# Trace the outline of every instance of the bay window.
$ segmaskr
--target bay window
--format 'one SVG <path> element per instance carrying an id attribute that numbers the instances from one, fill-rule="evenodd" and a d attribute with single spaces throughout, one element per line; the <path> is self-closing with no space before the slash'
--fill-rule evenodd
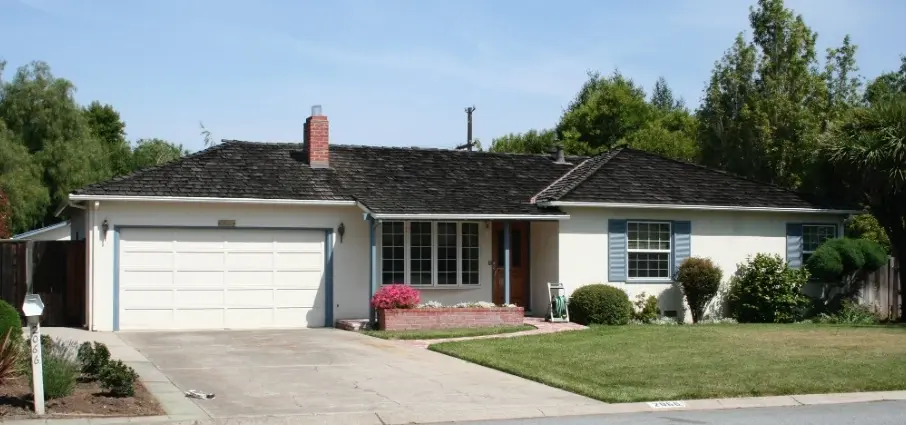
<path id="1" fill-rule="evenodd" d="M 381 256 L 379 261 L 381 284 L 406 283 L 413 286 L 424 287 L 442 287 L 473 286 L 479 285 L 479 224 L 474 222 L 414 222 L 391 221 L 381 223 L 380 251 Z"/>

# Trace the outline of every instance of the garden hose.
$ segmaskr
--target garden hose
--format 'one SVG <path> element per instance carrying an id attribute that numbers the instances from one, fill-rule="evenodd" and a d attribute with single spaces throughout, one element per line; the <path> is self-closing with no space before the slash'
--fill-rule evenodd
<path id="1" fill-rule="evenodd" d="M 552 297 L 552 309 L 551 318 L 558 318 L 562 319 L 566 317 L 566 297 L 563 295 L 559 295 Z"/>

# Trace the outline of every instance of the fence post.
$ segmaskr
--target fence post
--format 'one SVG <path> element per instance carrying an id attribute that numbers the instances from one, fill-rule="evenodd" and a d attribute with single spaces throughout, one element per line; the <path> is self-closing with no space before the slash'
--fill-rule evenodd
<path id="1" fill-rule="evenodd" d="M 25 258 L 25 274 L 26 294 L 33 294 L 34 272 L 34 261 L 33 257 L 34 253 L 34 241 L 30 240 L 26 241 Z"/>

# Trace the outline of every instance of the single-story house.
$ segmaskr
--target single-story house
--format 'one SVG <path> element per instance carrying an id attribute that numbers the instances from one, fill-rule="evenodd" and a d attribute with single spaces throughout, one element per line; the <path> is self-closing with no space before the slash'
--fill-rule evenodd
<path id="1" fill-rule="evenodd" d="M 73 231 L 87 236 L 88 325 L 94 330 L 266 328 L 331 326 L 339 319 L 368 318 L 370 296 L 383 284 L 404 283 L 421 290 L 422 299 L 444 302 L 483 301 L 520 304 L 532 315 L 545 315 L 548 307 L 547 282 L 563 282 L 570 291 L 583 285 L 605 282 L 625 289 L 631 297 L 641 292 L 659 296 L 663 311 L 682 310 L 682 298 L 670 289 L 675 267 L 689 255 L 711 257 L 729 276 L 747 256 L 760 252 L 780 254 L 796 267 L 823 240 L 840 234 L 846 216 L 855 212 L 809 201 L 797 193 L 625 147 L 591 157 L 576 157 L 330 144 L 328 120 L 317 107 L 305 122 L 303 143 L 262 143 L 227 141 L 173 162 L 76 190 L 68 198 Z"/>
<path id="2" fill-rule="evenodd" d="M 64 221 L 62 222 L 14 235 L 10 238 L 13 240 L 26 240 L 49 241 L 67 241 L 71 239 L 74 232 L 70 227 L 70 221 Z M 75 239 L 80 239 L 77 235 Z"/>

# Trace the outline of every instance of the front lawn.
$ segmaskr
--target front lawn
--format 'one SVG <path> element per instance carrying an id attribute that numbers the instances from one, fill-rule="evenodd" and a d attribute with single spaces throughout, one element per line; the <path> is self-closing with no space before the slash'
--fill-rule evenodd
<path id="1" fill-rule="evenodd" d="M 520 325 L 516 326 L 487 327 L 477 328 L 436 329 L 428 330 L 392 331 L 371 330 L 362 332 L 368 335 L 384 339 L 409 340 L 423 340 L 468 337 L 502 334 L 531 330 L 536 329 L 532 326 L 528 325 Z"/>
<path id="2" fill-rule="evenodd" d="M 793 325 L 724 325 L 595 327 L 588 330 L 512 338 L 473 340 L 432 345 L 430 349 L 607 402 L 623 402 L 818 393 L 893 390 L 906 389 L 906 327 L 855 327 L 797 324 Z"/>

